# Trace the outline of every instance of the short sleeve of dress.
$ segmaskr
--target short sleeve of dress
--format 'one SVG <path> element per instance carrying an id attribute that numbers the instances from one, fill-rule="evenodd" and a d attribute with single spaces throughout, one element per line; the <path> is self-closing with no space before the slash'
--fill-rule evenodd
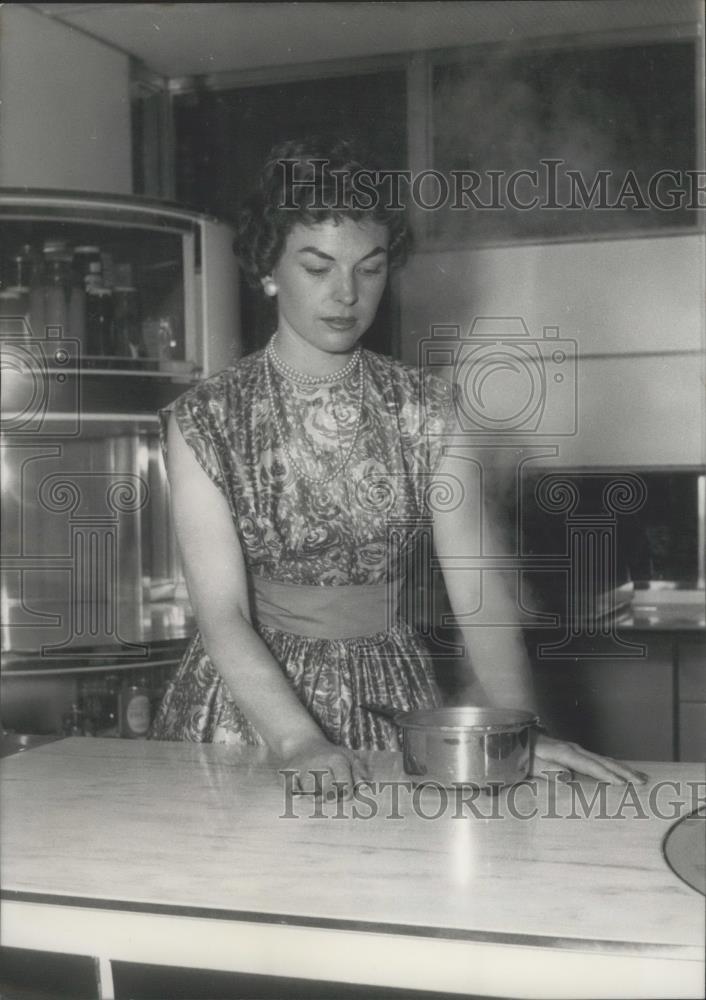
<path id="1" fill-rule="evenodd" d="M 456 424 L 455 395 L 455 387 L 443 378 L 426 371 L 422 376 L 421 391 L 422 389 L 420 432 L 422 447 L 424 454 L 424 471 L 429 475 L 436 473 L 442 457 L 444 446 L 449 443 L 452 432 Z"/>
<path id="2" fill-rule="evenodd" d="M 170 415 L 174 413 L 180 431 L 202 469 L 227 497 L 226 485 L 222 463 L 219 457 L 219 443 L 222 436 L 219 429 L 217 417 L 209 401 L 209 394 L 207 385 L 203 384 L 188 391 L 181 396 L 169 407 L 158 411 L 160 426 L 160 443 L 165 464 L 167 456 L 167 434 Z"/>

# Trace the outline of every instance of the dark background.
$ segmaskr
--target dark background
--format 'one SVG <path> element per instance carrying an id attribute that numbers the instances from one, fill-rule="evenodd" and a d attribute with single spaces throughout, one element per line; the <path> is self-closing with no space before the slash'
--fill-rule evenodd
<path id="1" fill-rule="evenodd" d="M 280 142 L 313 134 L 336 134 L 350 137 L 363 145 L 382 168 L 403 170 L 406 166 L 406 82 L 404 72 L 398 71 L 217 91 L 199 89 L 176 98 L 175 121 L 177 144 L 177 200 L 191 207 L 234 223 L 243 200 L 249 194 L 271 148 Z M 274 329 L 274 309 L 259 291 L 243 285 L 242 324 L 245 353 L 262 346 Z M 369 349 L 390 354 L 398 323 L 389 284 L 372 327 L 367 331 L 363 343 Z"/>

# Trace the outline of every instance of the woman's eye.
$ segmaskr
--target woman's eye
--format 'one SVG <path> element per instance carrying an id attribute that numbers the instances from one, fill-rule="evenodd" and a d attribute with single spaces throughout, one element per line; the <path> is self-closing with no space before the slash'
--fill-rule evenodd
<path id="1" fill-rule="evenodd" d="M 381 274 L 383 270 L 382 266 L 378 266 L 374 268 L 361 268 L 361 273 L 367 276 L 373 276 Z"/>
<path id="2" fill-rule="evenodd" d="M 305 269 L 309 274 L 318 276 L 323 275 L 327 273 L 329 269 L 325 267 L 314 267 L 306 266 Z"/>

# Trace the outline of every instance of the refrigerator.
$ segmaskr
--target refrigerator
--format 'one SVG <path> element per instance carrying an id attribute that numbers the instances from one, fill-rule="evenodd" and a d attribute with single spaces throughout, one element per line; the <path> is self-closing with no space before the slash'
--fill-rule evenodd
<path id="1" fill-rule="evenodd" d="M 50 677 L 88 667 L 96 671 L 119 663 L 139 665 L 190 633 L 191 615 L 174 536 L 157 413 L 198 381 L 232 364 L 241 354 L 238 264 L 231 225 L 175 205 L 145 199 L 21 189 L 0 190 L 1 263 L 0 286 L 2 557 L 0 580 L 0 632 L 4 680 L 17 675 Z M 14 692 L 3 683 L 3 701 Z"/>

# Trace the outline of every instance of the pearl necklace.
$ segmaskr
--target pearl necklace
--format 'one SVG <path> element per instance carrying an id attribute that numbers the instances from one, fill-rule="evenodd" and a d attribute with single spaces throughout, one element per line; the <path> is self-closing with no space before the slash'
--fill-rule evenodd
<path id="1" fill-rule="evenodd" d="M 357 441 L 358 435 L 362 421 L 364 393 L 364 364 L 362 351 L 358 348 L 354 356 L 341 372 L 351 373 L 357 363 L 359 384 L 358 393 L 358 410 L 351 443 L 342 459 L 327 476 L 313 477 L 302 468 L 294 457 L 286 440 L 284 430 L 277 412 L 275 396 L 272 382 L 271 367 L 276 356 L 269 343 L 264 353 L 265 381 L 273 420 L 279 441 L 293 468 L 299 477 L 317 485 L 326 485 L 342 472 L 350 459 Z M 339 381 L 342 377 L 340 373 L 335 373 L 335 380 Z M 321 378 L 312 376 L 303 376 L 302 380 L 306 378 Z M 331 377 L 327 376 L 324 381 L 331 381 Z M 305 384 L 319 384 L 319 380 L 313 383 Z"/>
<path id="2" fill-rule="evenodd" d="M 266 354 L 269 361 L 280 373 L 293 381 L 306 385 L 313 386 L 342 381 L 352 372 L 358 364 L 362 354 L 361 347 L 357 346 L 349 361 L 340 369 L 330 374 L 316 376 L 298 371 L 284 361 L 277 353 L 274 348 L 275 335 L 266 346 Z"/>

